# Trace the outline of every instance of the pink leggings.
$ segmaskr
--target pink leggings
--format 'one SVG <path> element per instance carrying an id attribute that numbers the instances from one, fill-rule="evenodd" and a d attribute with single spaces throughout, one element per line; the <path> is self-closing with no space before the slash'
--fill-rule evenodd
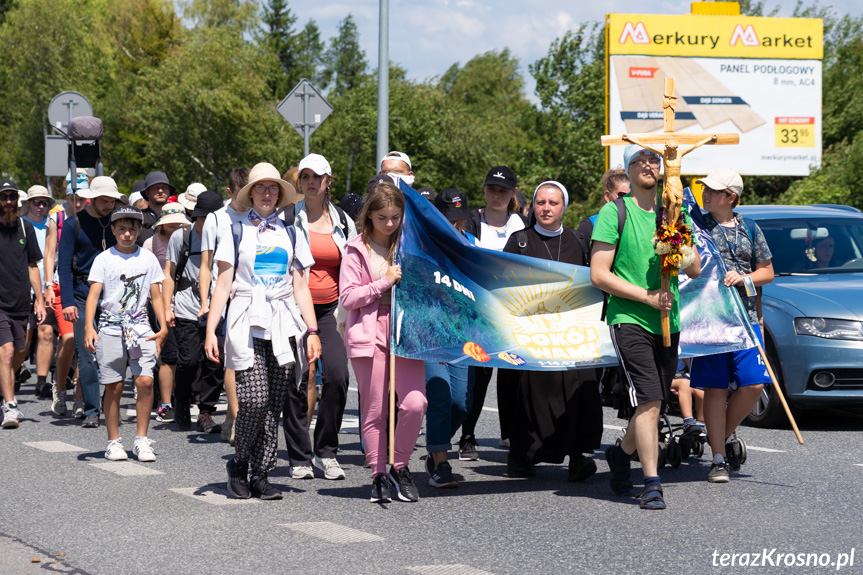
<path id="1" fill-rule="evenodd" d="M 367 461 L 370 465 L 374 474 L 386 472 L 387 461 L 389 365 L 389 306 L 381 306 L 378 313 L 376 332 L 376 343 L 373 357 L 352 358 L 351 362 L 358 385 L 360 401 L 362 439 Z M 422 421 L 426 408 L 424 363 L 422 361 L 395 357 L 395 376 L 398 414 L 395 432 L 395 452 L 394 465 L 397 470 L 408 464 L 422 426 Z"/>

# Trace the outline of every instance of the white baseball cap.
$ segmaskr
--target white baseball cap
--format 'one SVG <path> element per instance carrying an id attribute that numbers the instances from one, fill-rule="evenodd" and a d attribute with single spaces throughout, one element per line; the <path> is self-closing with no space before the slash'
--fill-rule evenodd
<path id="1" fill-rule="evenodd" d="M 299 164 L 297 174 L 301 174 L 304 169 L 310 169 L 317 175 L 332 175 L 331 166 L 324 156 L 317 154 L 310 154 L 302 159 Z"/>

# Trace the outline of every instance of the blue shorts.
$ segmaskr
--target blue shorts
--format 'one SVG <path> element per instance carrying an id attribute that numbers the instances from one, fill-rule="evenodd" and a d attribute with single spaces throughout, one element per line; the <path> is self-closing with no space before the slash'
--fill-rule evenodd
<path id="1" fill-rule="evenodd" d="M 771 381 L 769 374 L 757 348 L 751 348 L 745 350 L 692 358 L 690 372 L 691 376 L 690 385 L 696 388 L 707 388 L 728 389 L 732 382 L 738 387 L 761 384 L 770 385 Z M 763 339 L 760 327 L 757 323 L 752 326 L 763 348 Z"/>

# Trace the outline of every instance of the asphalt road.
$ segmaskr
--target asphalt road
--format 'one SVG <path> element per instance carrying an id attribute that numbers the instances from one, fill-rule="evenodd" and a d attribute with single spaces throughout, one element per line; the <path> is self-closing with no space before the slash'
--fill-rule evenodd
<path id="1" fill-rule="evenodd" d="M 132 392 L 126 391 L 122 432 L 130 459 L 126 464 L 105 461 L 106 428 L 82 429 L 78 419 L 53 417 L 49 401 L 34 399 L 32 378 L 18 395 L 24 418 L 18 430 L 0 430 L 0 461 L 3 471 L 0 511 L 0 575 L 33 573 L 120 574 L 282 573 L 325 574 L 393 573 L 448 574 L 597 573 L 808 573 L 829 572 L 862 573 L 863 457 L 859 444 L 862 416 L 833 411 L 800 420 L 806 444 L 799 446 L 790 430 L 741 429 L 750 450 L 741 474 L 727 484 L 707 484 L 708 455 L 661 471 L 668 507 L 666 511 L 641 511 L 634 499 L 614 496 L 608 487 L 609 473 L 600 450 L 596 456 L 599 472 L 582 484 L 566 483 L 566 465 L 541 465 L 535 479 L 510 479 L 504 476 L 506 452 L 498 447 L 496 400 L 492 384 L 478 428 L 481 461 L 452 463 L 462 487 L 444 491 L 429 487 L 419 447 L 410 464 L 422 495 L 419 503 L 370 504 L 370 471 L 363 468 L 356 425 L 356 392 L 350 394 L 340 458 L 348 476 L 345 481 L 291 480 L 283 463 L 270 478 L 286 494 L 282 501 L 233 500 L 226 497 L 224 463 L 233 450 L 215 436 L 179 431 L 171 424 L 152 423 L 150 437 L 156 441 L 157 462 L 143 465 L 130 458 L 134 425 Z M 621 421 L 606 407 L 603 448 L 618 438 Z M 636 463 L 633 477 L 637 484 L 642 475 Z"/>

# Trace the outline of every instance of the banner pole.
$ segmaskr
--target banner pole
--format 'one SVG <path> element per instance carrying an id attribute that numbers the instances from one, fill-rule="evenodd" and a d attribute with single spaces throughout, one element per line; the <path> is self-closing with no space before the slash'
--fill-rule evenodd
<path id="1" fill-rule="evenodd" d="M 773 384 L 774 391 L 778 396 L 788 418 L 799 444 L 804 444 L 804 441 L 784 395 L 768 360 L 765 352 L 761 345 L 756 339 L 756 345 L 758 349 Z"/>

